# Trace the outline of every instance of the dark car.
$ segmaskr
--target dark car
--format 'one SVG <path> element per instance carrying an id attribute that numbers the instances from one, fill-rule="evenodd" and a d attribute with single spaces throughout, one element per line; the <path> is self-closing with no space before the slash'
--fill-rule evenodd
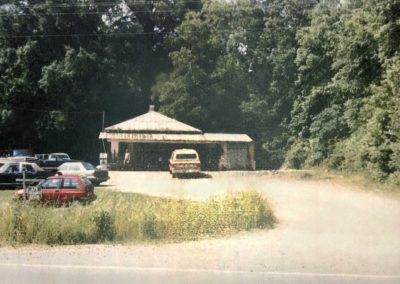
<path id="1" fill-rule="evenodd" d="M 45 171 L 41 168 L 35 163 L 25 162 L 7 162 L 0 167 L 0 188 L 15 188 L 23 185 L 23 173 L 25 173 L 25 177 L 27 184 L 32 183 L 37 183 L 45 179 L 51 175 L 49 172 Z"/>
<path id="2" fill-rule="evenodd" d="M 90 201 L 95 197 L 93 184 L 85 176 L 69 175 L 57 175 L 48 178 L 37 186 L 26 189 L 26 199 L 31 200 L 36 200 L 47 203 L 68 203 L 75 200 L 84 201 Z M 24 191 L 19 189 L 16 193 L 16 199 L 24 199 Z"/>
<path id="3" fill-rule="evenodd" d="M 57 168 L 64 163 L 67 162 L 78 161 L 76 160 L 72 160 L 67 153 L 51 153 L 49 154 L 35 154 L 35 158 L 37 159 L 37 164 L 45 170 L 49 171 L 55 174 L 57 172 Z"/>
<path id="4" fill-rule="evenodd" d="M 65 162 L 59 167 L 58 168 L 58 172 L 64 175 L 83 175 L 85 176 L 96 186 L 103 182 L 107 181 L 109 179 L 108 170 L 104 170 L 99 168 L 95 168 L 91 163 L 85 162 Z"/>

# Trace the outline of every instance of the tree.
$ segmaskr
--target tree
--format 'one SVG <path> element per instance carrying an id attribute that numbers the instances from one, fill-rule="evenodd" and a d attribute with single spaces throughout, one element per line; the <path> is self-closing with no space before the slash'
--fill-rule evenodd
<path id="1" fill-rule="evenodd" d="M 165 69 L 166 55 L 162 47 L 167 34 L 174 32 L 174 27 L 181 21 L 180 17 L 191 7 L 196 8 L 201 4 L 187 4 L 180 0 L 176 4 L 162 0 L 154 1 L 152 5 L 158 9 L 167 4 L 169 10 L 164 12 L 153 11 L 149 4 L 133 1 L 126 2 L 118 0 L 108 1 L 82 1 L 74 0 L 67 3 L 55 1 L 12 1 L 0 11 L 0 71 L 2 75 L 0 79 L 0 133 L 4 138 L 0 144 L 0 149 L 19 147 L 30 147 L 36 151 L 67 151 L 74 157 L 92 160 L 96 159 L 99 149 L 98 134 L 102 127 L 101 123 L 102 111 L 106 112 L 107 125 L 128 118 L 147 110 L 149 99 L 149 90 L 157 73 Z"/>
<path id="2" fill-rule="evenodd" d="M 356 170 L 366 171 L 370 176 L 379 179 L 398 176 L 398 82 L 397 78 L 398 70 L 398 35 L 399 27 L 396 21 L 400 13 L 399 1 L 385 1 L 377 0 L 372 2 L 356 1 L 347 1 L 344 7 L 335 9 L 321 5 L 316 8 L 312 15 L 311 25 L 298 31 L 299 46 L 297 58 L 299 73 L 298 84 L 301 89 L 301 95 L 296 99 L 292 113 L 291 132 L 292 145 L 288 155 L 288 163 L 302 166 L 324 164 L 337 169 Z M 302 152 L 300 145 L 307 150 Z"/>
<path id="3" fill-rule="evenodd" d="M 159 79 L 153 90 L 153 98 L 161 107 L 161 111 L 208 131 L 235 131 L 242 130 L 240 104 L 247 94 L 247 88 L 246 83 L 249 79 L 250 73 L 252 53 L 256 44 L 257 36 L 261 31 L 263 14 L 261 9 L 247 1 L 239 1 L 234 5 L 223 2 L 210 1 L 205 3 L 201 12 L 195 12 L 187 13 L 185 19 L 171 40 L 171 49 L 170 56 L 172 63 L 171 72 L 160 75 Z"/>
<path id="4" fill-rule="evenodd" d="M 263 168 L 276 168 L 281 166 L 285 158 L 288 135 L 287 127 L 290 120 L 290 114 L 293 104 L 298 92 L 295 82 L 298 75 L 298 69 L 295 62 L 298 45 L 296 38 L 297 31 L 302 27 L 308 24 L 308 15 L 318 1 L 264 1 L 265 16 L 264 27 L 257 46 L 252 66 L 252 74 L 248 83 L 249 95 L 242 103 L 241 107 L 244 114 L 246 129 L 250 129 L 250 133 L 256 140 L 259 158 L 257 164 Z"/>
<path id="5" fill-rule="evenodd" d="M 319 5 L 314 12 L 311 25 L 299 31 L 298 36 L 300 46 L 298 50 L 297 63 L 299 67 L 299 77 L 297 83 L 301 90 L 301 94 L 296 100 L 292 113 L 291 131 L 293 143 L 307 139 L 313 144 L 311 156 L 307 160 L 308 165 L 318 165 L 330 156 L 337 142 L 346 138 L 362 124 L 359 116 L 363 98 L 371 95 L 369 85 L 379 80 L 381 71 L 378 56 L 377 41 L 375 37 L 376 29 L 374 17 L 366 10 L 343 8 L 334 8 L 328 5 Z"/>
<path id="6" fill-rule="evenodd" d="M 290 116 L 290 109 L 295 96 L 294 82 L 297 70 L 294 60 L 297 46 L 295 35 L 298 28 L 307 22 L 307 12 L 315 5 L 315 1 L 239 1 L 232 3 L 210 1 L 205 3 L 201 12 L 186 14 L 185 20 L 178 29 L 177 35 L 172 42 L 172 49 L 170 56 L 172 63 L 171 71 L 160 76 L 153 90 L 153 98 L 161 107 L 161 111 L 208 131 L 223 131 L 246 132 L 256 140 L 258 165 L 271 168 L 279 167 L 284 158 L 287 134 L 285 128 Z"/>

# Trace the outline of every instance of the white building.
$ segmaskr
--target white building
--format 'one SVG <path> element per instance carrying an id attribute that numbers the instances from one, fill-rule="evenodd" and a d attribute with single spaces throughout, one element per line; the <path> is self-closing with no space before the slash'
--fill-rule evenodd
<path id="1" fill-rule="evenodd" d="M 130 168 L 134 170 L 167 170 L 169 157 L 174 149 L 183 148 L 192 148 L 197 150 L 200 156 L 203 170 L 230 170 L 251 169 L 255 169 L 254 154 L 254 146 L 253 141 L 248 135 L 244 134 L 204 133 L 200 130 L 191 126 L 173 119 L 155 111 L 153 106 L 150 106 L 149 112 L 129 120 L 114 125 L 106 128 L 100 133 L 99 138 L 107 140 L 110 144 L 108 151 L 110 156 L 109 162 L 117 168 L 122 166 L 125 153 L 128 151 L 131 156 Z"/>

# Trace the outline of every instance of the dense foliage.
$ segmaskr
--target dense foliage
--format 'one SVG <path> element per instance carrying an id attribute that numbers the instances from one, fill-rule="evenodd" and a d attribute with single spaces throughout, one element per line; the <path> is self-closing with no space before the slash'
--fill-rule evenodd
<path id="1" fill-rule="evenodd" d="M 365 171 L 376 179 L 391 178 L 397 179 L 400 171 L 399 156 L 400 134 L 398 126 L 399 120 L 399 87 L 400 1 L 348 1 L 345 7 L 319 6 L 313 12 L 309 26 L 299 29 L 297 36 L 299 46 L 297 53 L 298 78 L 296 82 L 299 92 L 293 107 L 290 128 L 290 137 L 291 147 L 287 155 L 287 162 L 294 167 L 322 165 L 337 169 Z"/>
<path id="2" fill-rule="evenodd" d="M 69 152 L 74 158 L 89 159 L 97 159 L 99 148 L 98 135 L 102 127 L 102 112 L 106 113 L 106 124 L 115 123 L 142 113 L 149 103 L 149 90 L 155 76 L 167 63 L 167 53 L 163 46 L 164 37 L 173 30 L 186 10 L 195 9 L 201 4 L 179 1 L 175 4 L 162 0 L 153 2 L 147 1 L 82 1 L 78 0 L 64 1 L 33 1 L 10 1 L 0 8 L 0 132 L 2 139 L 0 147 L 2 150 L 19 147 L 30 147 L 36 152 L 61 151 Z"/>
<path id="3" fill-rule="evenodd" d="M 53 1 L 10 1 L 0 9 L 0 118 L 1 149 L 27 145 L 38 151 L 63 150 L 81 158 L 93 159 L 99 151 L 97 135 L 101 128 L 101 115 L 105 111 L 107 125 L 145 112 L 151 101 L 160 111 L 206 131 L 247 133 L 255 140 L 258 168 L 277 168 L 284 164 L 296 168 L 311 166 L 325 166 L 337 169 L 366 171 L 376 179 L 398 178 L 400 170 L 400 98 L 399 94 L 400 0 L 325 0 L 238 0 L 234 1 L 190 0 L 169 1 L 117 0 L 109 1 L 85 0 Z"/>

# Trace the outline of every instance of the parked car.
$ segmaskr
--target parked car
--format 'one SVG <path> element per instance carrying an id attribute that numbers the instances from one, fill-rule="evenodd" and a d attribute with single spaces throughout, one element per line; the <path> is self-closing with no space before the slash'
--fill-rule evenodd
<path id="1" fill-rule="evenodd" d="M 12 156 L 15 157 L 32 157 L 33 155 L 32 156 L 32 151 L 29 149 L 15 149 L 13 150 L 12 151 Z"/>
<path id="2" fill-rule="evenodd" d="M 41 168 L 35 163 L 27 162 L 7 162 L 0 167 L 0 188 L 15 188 L 22 185 L 23 172 L 25 172 L 25 176 L 27 183 L 36 183 L 50 176 L 52 174 L 46 171 Z"/>
<path id="3" fill-rule="evenodd" d="M 68 154 L 64 153 L 52 153 L 48 154 L 35 154 L 35 157 L 38 161 L 38 165 L 43 168 L 43 169 L 52 171 L 56 171 L 59 166 L 66 162 L 72 161 Z"/>
<path id="4" fill-rule="evenodd" d="M 37 186 L 35 187 L 29 187 L 26 191 L 26 199 L 33 201 L 38 201 L 48 203 L 52 202 L 59 203 L 68 203 L 75 200 L 84 201 L 91 201 L 95 197 L 93 184 L 85 176 L 67 175 L 57 175 L 48 178 Z M 16 193 L 16 199 L 24 199 L 24 191 L 19 189 Z"/>
<path id="5" fill-rule="evenodd" d="M 198 153 L 193 149 L 178 149 L 173 151 L 171 157 L 169 161 L 169 170 L 173 177 L 177 177 L 178 175 L 197 174 L 201 173 L 201 162 Z"/>
<path id="6" fill-rule="evenodd" d="M 81 162 L 66 162 L 62 164 L 62 165 L 58 167 L 58 172 L 63 175 L 83 175 L 85 176 L 96 186 L 103 182 L 107 181 L 109 178 L 108 174 L 108 170 L 104 170 L 99 168 L 95 168 L 91 163 L 85 162 L 79 161 Z"/>
<path id="7" fill-rule="evenodd" d="M 0 166 L 4 165 L 5 163 L 14 162 L 33 162 L 33 163 L 37 162 L 37 160 L 32 154 L 31 150 L 27 149 L 15 149 L 11 151 L 2 151 L 1 153 L 0 162 Z"/>

